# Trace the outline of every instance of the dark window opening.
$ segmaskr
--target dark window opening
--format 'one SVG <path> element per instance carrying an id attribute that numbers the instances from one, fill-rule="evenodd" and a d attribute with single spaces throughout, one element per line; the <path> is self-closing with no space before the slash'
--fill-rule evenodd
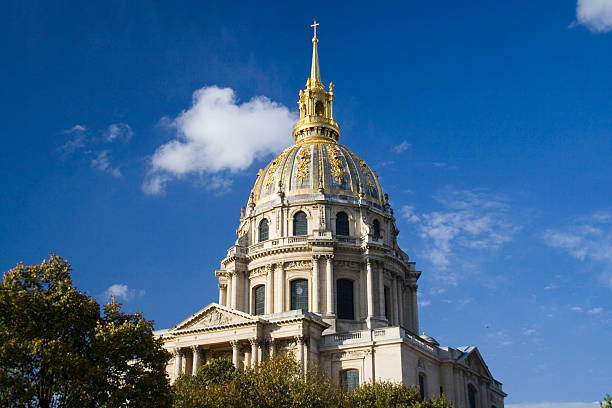
<path id="1" fill-rule="evenodd" d="M 267 219 L 264 219 L 260 222 L 259 227 L 259 242 L 262 242 L 268 240 L 268 231 L 269 231 Z"/>
<path id="2" fill-rule="evenodd" d="M 380 238 L 380 222 L 376 219 L 375 219 L 372 224 L 373 236 L 375 238 Z"/>
<path id="3" fill-rule="evenodd" d="M 386 286 L 384 289 L 384 307 L 385 305 L 384 315 L 388 321 L 390 321 L 391 315 L 390 311 L 391 309 L 391 298 L 390 289 Z"/>
<path id="4" fill-rule="evenodd" d="M 359 370 L 355 369 L 348 369 L 350 370 L 345 370 L 341 372 L 341 387 L 344 392 L 349 391 L 354 389 L 359 386 Z"/>
<path id="5" fill-rule="evenodd" d="M 469 385 L 468 388 L 468 394 L 469 408 L 477 408 L 476 401 L 476 391 L 474 387 L 475 386 Z"/>
<path id="6" fill-rule="evenodd" d="M 419 374 L 419 393 L 421 400 L 424 400 L 425 398 L 425 375 L 423 374 Z"/>
<path id="7" fill-rule="evenodd" d="M 265 285 L 261 285 L 254 288 L 254 314 L 257 315 L 263 315 L 265 312 Z"/>
<path id="8" fill-rule="evenodd" d="M 347 214 L 343 212 L 339 212 L 336 216 L 336 235 L 348 236 L 349 234 L 349 221 L 348 216 Z"/>
<path id="9" fill-rule="evenodd" d="M 292 281 L 290 286 L 291 288 L 291 310 L 301 310 L 308 311 L 308 281 L 304 279 L 298 279 Z"/>
<path id="10" fill-rule="evenodd" d="M 320 101 L 317 101 L 315 105 L 315 115 L 318 116 L 324 116 L 325 114 L 324 104 Z"/>
<path id="11" fill-rule="evenodd" d="M 306 215 L 303 211 L 299 211 L 294 215 L 293 220 L 293 236 L 307 235 L 307 219 Z"/>
<path id="12" fill-rule="evenodd" d="M 337 300 L 338 318 L 343 319 L 354 320 L 354 295 L 353 288 L 354 284 L 352 280 L 344 279 L 339 279 L 337 282 Z"/>

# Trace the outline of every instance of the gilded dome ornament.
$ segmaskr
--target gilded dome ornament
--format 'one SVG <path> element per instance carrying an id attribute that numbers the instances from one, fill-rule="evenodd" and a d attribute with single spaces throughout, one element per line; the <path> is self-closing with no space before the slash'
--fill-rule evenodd
<path id="1" fill-rule="evenodd" d="M 342 183 L 345 177 L 345 171 L 341 167 L 342 162 L 336 150 L 330 146 L 328 149 L 329 159 L 331 167 L 331 171 L 332 177 L 340 183 Z"/>
<path id="2" fill-rule="evenodd" d="M 295 177 L 300 181 L 298 182 L 303 185 L 304 179 L 308 177 L 309 171 L 310 155 L 308 147 L 303 147 L 298 157 L 296 164 L 296 168 Z"/>

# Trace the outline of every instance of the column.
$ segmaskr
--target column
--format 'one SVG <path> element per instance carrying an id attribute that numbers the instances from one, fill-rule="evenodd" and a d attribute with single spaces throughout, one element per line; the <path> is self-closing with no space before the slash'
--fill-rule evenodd
<path id="1" fill-rule="evenodd" d="M 269 358 L 273 358 L 276 354 L 276 343 L 275 339 L 270 339 L 269 344 Z"/>
<path id="2" fill-rule="evenodd" d="M 313 265 L 312 274 L 312 312 L 318 314 L 320 313 L 319 304 L 319 261 L 320 255 L 313 255 L 312 260 L 312 267 Z"/>
<path id="3" fill-rule="evenodd" d="M 397 290 L 398 308 L 399 314 L 398 318 L 399 322 L 399 325 L 405 327 L 404 315 L 404 311 L 403 290 L 403 286 L 404 286 L 402 281 L 399 281 L 397 285 Z"/>
<path id="4" fill-rule="evenodd" d="M 266 285 L 265 314 L 269 314 L 273 313 L 273 270 L 271 264 L 266 267 L 267 274 L 266 279 Z"/>
<path id="5" fill-rule="evenodd" d="M 244 272 L 244 280 L 243 278 L 244 285 L 243 283 L 244 291 L 242 309 L 245 313 L 250 313 L 250 277 L 249 272 L 248 270 Z"/>
<path id="6" fill-rule="evenodd" d="M 412 323 L 413 327 L 412 328 L 414 333 L 418 334 L 419 330 L 418 312 L 417 295 L 417 289 L 419 287 L 415 283 L 410 285 L 411 298 L 412 316 Z"/>
<path id="7" fill-rule="evenodd" d="M 255 369 L 257 365 L 258 351 L 258 342 L 256 338 L 250 338 L 249 341 L 251 345 L 251 369 Z"/>
<path id="8" fill-rule="evenodd" d="M 237 299 L 237 286 L 238 288 L 237 281 L 237 274 L 234 270 L 231 275 L 231 307 L 232 309 L 236 309 Z"/>
<path id="9" fill-rule="evenodd" d="M 232 347 L 232 362 L 234 366 L 234 367 L 239 368 L 239 342 L 236 340 L 231 340 L 230 343 Z"/>
<path id="10" fill-rule="evenodd" d="M 243 368 L 245 369 L 248 367 L 250 367 L 251 355 L 250 350 L 248 347 L 246 350 L 245 348 L 244 357 Z"/>
<path id="11" fill-rule="evenodd" d="M 219 284 L 219 304 L 221 305 L 225 305 L 227 298 L 227 289 L 226 291 L 227 285 L 225 284 Z"/>
<path id="12" fill-rule="evenodd" d="M 310 335 L 309 340 L 309 346 L 308 348 L 312 357 L 312 364 L 317 366 L 319 365 L 319 361 L 318 356 L 319 356 L 318 347 L 318 343 L 315 337 Z"/>
<path id="13" fill-rule="evenodd" d="M 230 307 L 231 307 L 231 291 L 232 281 L 232 277 L 231 273 L 228 273 L 227 277 L 226 294 L 226 300 L 224 304 L 225 306 Z"/>
<path id="14" fill-rule="evenodd" d="M 366 261 L 366 280 L 367 302 L 367 314 L 368 318 L 374 317 L 374 311 L 373 290 L 374 292 L 373 284 L 373 280 L 372 263 L 369 257 Z"/>
<path id="15" fill-rule="evenodd" d="M 175 348 L 174 351 L 175 356 L 174 371 L 173 379 L 176 380 L 180 375 L 182 371 L 183 357 L 183 352 L 181 348 Z"/>
<path id="16" fill-rule="evenodd" d="M 200 350 L 199 346 L 192 346 L 193 359 L 192 366 L 192 375 L 196 375 L 197 374 L 197 370 L 200 368 L 201 364 L 200 354 Z"/>
<path id="17" fill-rule="evenodd" d="M 277 312 L 284 312 L 286 308 L 285 303 L 285 285 L 286 287 L 285 276 L 284 265 L 282 262 L 277 265 L 278 269 L 279 277 L 279 294 L 277 295 L 280 300 L 279 299 L 280 310 Z"/>
<path id="18" fill-rule="evenodd" d="M 393 306 L 392 311 L 393 309 L 393 314 L 392 318 L 394 326 L 399 325 L 399 321 L 398 317 L 399 313 L 399 307 L 397 295 L 397 280 L 395 276 L 393 276 L 392 278 L 391 299 L 392 297 Z"/>
<path id="19" fill-rule="evenodd" d="M 304 361 L 304 347 L 303 349 L 304 344 L 304 340 L 303 336 L 295 336 L 295 339 L 297 347 L 297 354 L 296 358 L 299 363 L 303 373 Z"/>
<path id="20" fill-rule="evenodd" d="M 334 288 L 333 260 L 333 255 L 326 255 L 326 307 L 326 314 L 329 316 L 335 316 Z"/>
<path id="21" fill-rule="evenodd" d="M 378 269 L 379 293 L 378 292 L 379 300 L 379 315 L 381 319 L 385 319 L 385 304 L 384 281 L 384 268 L 381 264 L 377 269 Z"/>

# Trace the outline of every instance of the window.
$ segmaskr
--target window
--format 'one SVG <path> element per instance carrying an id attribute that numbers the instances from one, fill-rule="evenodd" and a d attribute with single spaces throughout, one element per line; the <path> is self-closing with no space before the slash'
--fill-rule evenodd
<path id="1" fill-rule="evenodd" d="M 324 104 L 320 101 L 317 101 L 315 105 L 315 115 L 318 116 L 324 116 L 325 114 L 324 108 Z"/>
<path id="2" fill-rule="evenodd" d="M 303 211 L 299 211 L 294 215 L 293 220 L 293 236 L 307 235 L 307 219 L 306 215 Z"/>
<path id="3" fill-rule="evenodd" d="M 477 408 L 476 401 L 476 390 L 474 386 L 470 384 L 468 387 L 468 394 L 469 408 Z"/>
<path id="4" fill-rule="evenodd" d="M 268 240 L 268 230 L 269 232 L 268 224 L 268 220 L 264 218 L 260 223 L 259 226 L 259 242 L 262 242 Z"/>
<path id="5" fill-rule="evenodd" d="M 375 219 L 372 224 L 373 236 L 375 238 L 380 238 L 380 222 L 376 219 Z"/>
<path id="6" fill-rule="evenodd" d="M 341 371 L 340 376 L 341 388 L 346 392 L 354 389 L 359 386 L 359 370 L 355 369 L 345 370 Z"/>
<path id="7" fill-rule="evenodd" d="M 352 280 L 344 279 L 339 279 L 337 282 L 337 302 L 338 318 L 343 319 L 354 320 L 354 303 L 353 286 L 354 284 Z"/>
<path id="8" fill-rule="evenodd" d="M 349 222 L 347 214 L 343 212 L 339 212 L 336 216 L 336 235 L 340 235 L 347 236 L 349 235 Z"/>
<path id="9" fill-rule="evenodd" d="M 388 287 L 384 287 L 384 303 L 385 309 L 384 314 L 387 320 L 390 321 L 390 317 L 391 306 L 390 301 L 391 303 L 391 297 L 390 290 Z"/>
<path id="10" fill-rule="evenodd" d="M 421 373 L 419 375 L 419 394 L 422 401 L 423 399 L 424 401 L 426 392 L 425 387 L 425 374 Z"/>
<path id="11" fill-rule="evenodd" d="M 254 288 L 254 292 L 253 296 L 254 300 L 254 315 L 263 315 L 265 312 L 265 285 L 259 285 Z"/>
<path id="12" fill-rule="evenodd" d="M 308 310 L 308 281 L 304 279 L 298 279 L 292 281 L 290 286 L 291 294 L 291 310 Z"/>

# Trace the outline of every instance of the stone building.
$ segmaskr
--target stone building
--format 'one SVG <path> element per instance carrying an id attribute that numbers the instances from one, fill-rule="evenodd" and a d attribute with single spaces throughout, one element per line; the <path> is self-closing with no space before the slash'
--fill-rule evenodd
<path id="1" fill-rule="evenodd" d="M 474 347 L 442 347 L 432 338 L 419 332 L 417 281 L 421 273 L 398 246 L 395 218 L 375 172 L 348 148 L 339 144 L 340 130 L 333 114 L 333 83 L 326 89 L 321 80 L 315 27 L 311 72 L 304 90 L 299 92 L 300 119 L 293 128 L 294 144 L 286 149 L 259 172 L 237 229 L 237 239 L 227 252 L 215 274 L 219 284 L 219 299 L 171 328 L 155 332 L 174 355 L 167 369 L 172 380 L 182 373 L 195 373 L 198 367 L 215 358 L 230 358 L 238 368 L 253 366 L 275 354 L 292 351 L 304 369 L 316 365 L 347 390 L 373 380 L 385 380 L 418 386 L 422 395 L 428 397 L 444 393 L 457 407 L 500 408 L 504 406 L 503 386 L 492 377 L 479 351 Z"/>

